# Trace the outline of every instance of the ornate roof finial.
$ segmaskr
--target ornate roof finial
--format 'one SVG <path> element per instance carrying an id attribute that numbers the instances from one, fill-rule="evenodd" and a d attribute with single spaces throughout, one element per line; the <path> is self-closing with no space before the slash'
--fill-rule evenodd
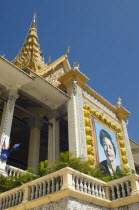
<path id="1" fill-rule="evenodd" d="M 78 62 L 74 62 L 74 70 L 78 70 L 79 72 L 79 63 Z"/>
<path id="2" fill-rule="evenodd" d="M 122 99 L 119 97 L 116 104 L 116 108 L 118 108 L 122 107 Z"/>
<path id="3" fill-rule="evenodd" d="M 34 27 L 36 28 L 37 24 L 37 21 L 36 12 L 35 10 L 34 14 L 31 26 L 31 28 Z"/>
<path id="4" fill-rule="evenodd" d="M 48 57 L 47 65 L 49 65 L 51 61 L 51 56 Z"/>
<path id="5" fill-rule="evenodd" d="M 68 48 L 65 55 L 68 56 L 70 51 L 70 46 L 68 44 Z"/>

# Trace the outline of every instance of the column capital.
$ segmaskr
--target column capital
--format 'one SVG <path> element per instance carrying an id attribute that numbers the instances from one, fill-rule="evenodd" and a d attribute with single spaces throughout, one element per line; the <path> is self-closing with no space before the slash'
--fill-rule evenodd
<path id="1" fill-rule="evenodd" d="M 47 117 L 49 121 L 53 119 L 53 118 L 57 119 L 60 115 L 58 111 L 56 110 L 52 110 L 47 116 Z"/>
<path id="2" fill-rule="evenodd" d="M 40 120 L 35 118 L 31 118 L 27 120 L 27 122 L 31 129 L 32 128 L 37 128 L 41 129 L 42 125 L 43 127 L 43 122 Z"/>
<path id="3" fill-rule="evenodd" d="M 130 112 L 123 107 L 119 107 L 118 109 L 117 107 L 116 114 L 119 120 L 126 120 L 126 118 L 130 116 Z"/>
<path id="4" fill-rule="evenodd" d="M 8 91 L 7 89 L 4 93 L 4 96 L 5 100 L 12 100 L 16 101 L 16 100 L 19 96 L 18 91 L 10 89 Z"/>
<path id="5" fill-rule="evenodd" d="M 72 69 L 66 73 L 59 78 L 58 77 L 58 81 L 62 83 L 62 84 L 66 86 L 66 88 L 68 88 L 72 86 L 72 81 L 76 81 L 75 80 L 77 81 L 77 86 L 78 84 L 81 88 L 88 80 L 89 82 L 89 78 L 87 77 L 82 73 L 78 70 L 76 69 L 72 70 Z"/>

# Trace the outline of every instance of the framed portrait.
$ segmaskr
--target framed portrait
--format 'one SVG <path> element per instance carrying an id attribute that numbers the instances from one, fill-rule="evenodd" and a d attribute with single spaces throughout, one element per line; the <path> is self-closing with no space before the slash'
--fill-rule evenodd
<path id="1" fill-rule="evenodd" d="M 106 174 L 111 175 L 115 172 L 115 173 L 119 171 L 121 168 L 120 158 L 118 146 L 117 141 L 116 133 L 111 130 L 102 124 L 92 119 L 93 126 L 95 138 L 95 150 L 97 151 L 96 154 L 96 160 L 97 164 L 99 164 L 102 171 Z"/>

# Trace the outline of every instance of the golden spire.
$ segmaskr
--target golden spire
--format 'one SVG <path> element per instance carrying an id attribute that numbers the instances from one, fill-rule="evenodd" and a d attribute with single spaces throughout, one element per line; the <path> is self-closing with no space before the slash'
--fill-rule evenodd
<path id="1" fill-rule="evenodd" d="M 28 71 L 28 67 L 29 68 L 38 73 L 44 66 L 44 61 L 42 56 L 42 52 L 40 50 L 40 46 L 38 42 L 37 30 L 36 23 L 36 13 L 35 11 L 33 18 L 30 29 L 29 30 L 28 34 L 26 38 L 26 40 L 21 50 L 18 54 L 17 56 L 12 62 L 16 65 L 29 73 Z"/>

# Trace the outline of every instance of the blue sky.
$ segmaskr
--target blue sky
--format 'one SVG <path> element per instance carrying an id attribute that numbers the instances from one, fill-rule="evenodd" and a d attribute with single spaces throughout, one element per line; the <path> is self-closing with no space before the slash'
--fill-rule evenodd
<path id="1" fill-rule="evenodd" d="M 138 92 L 139 88 L 139 7 L 139 0 L 54 0 L 23 0 L 0 0 L 0 24 L 1 28 L 0 33 L 0 54 L 5 56 L 8 60 L 12 60 L 15 57 L 22 46 L 28 31 L 33 15 L 33 13 L 36 9 L 37 15 L 37 21 L 39 40 L 45 61 L 47 61 L 49 54 L 52 58 L 52 61 L 62 56 L 66 52 L 68 43 L 71 48 L 69 59 L 72 67 L 75 61 L 80 62 L 80 70 L 91 79 L 88 84 L 105 98 L 113 104 L 115 104 L 119 96 L 123 99 L 123 106 L 131 112 L 131 116 L 129 119 L 128 131 L 130 137 L 139 143 L 139 135 L 138 131 L 139 117 L 139 96 Z"/>

